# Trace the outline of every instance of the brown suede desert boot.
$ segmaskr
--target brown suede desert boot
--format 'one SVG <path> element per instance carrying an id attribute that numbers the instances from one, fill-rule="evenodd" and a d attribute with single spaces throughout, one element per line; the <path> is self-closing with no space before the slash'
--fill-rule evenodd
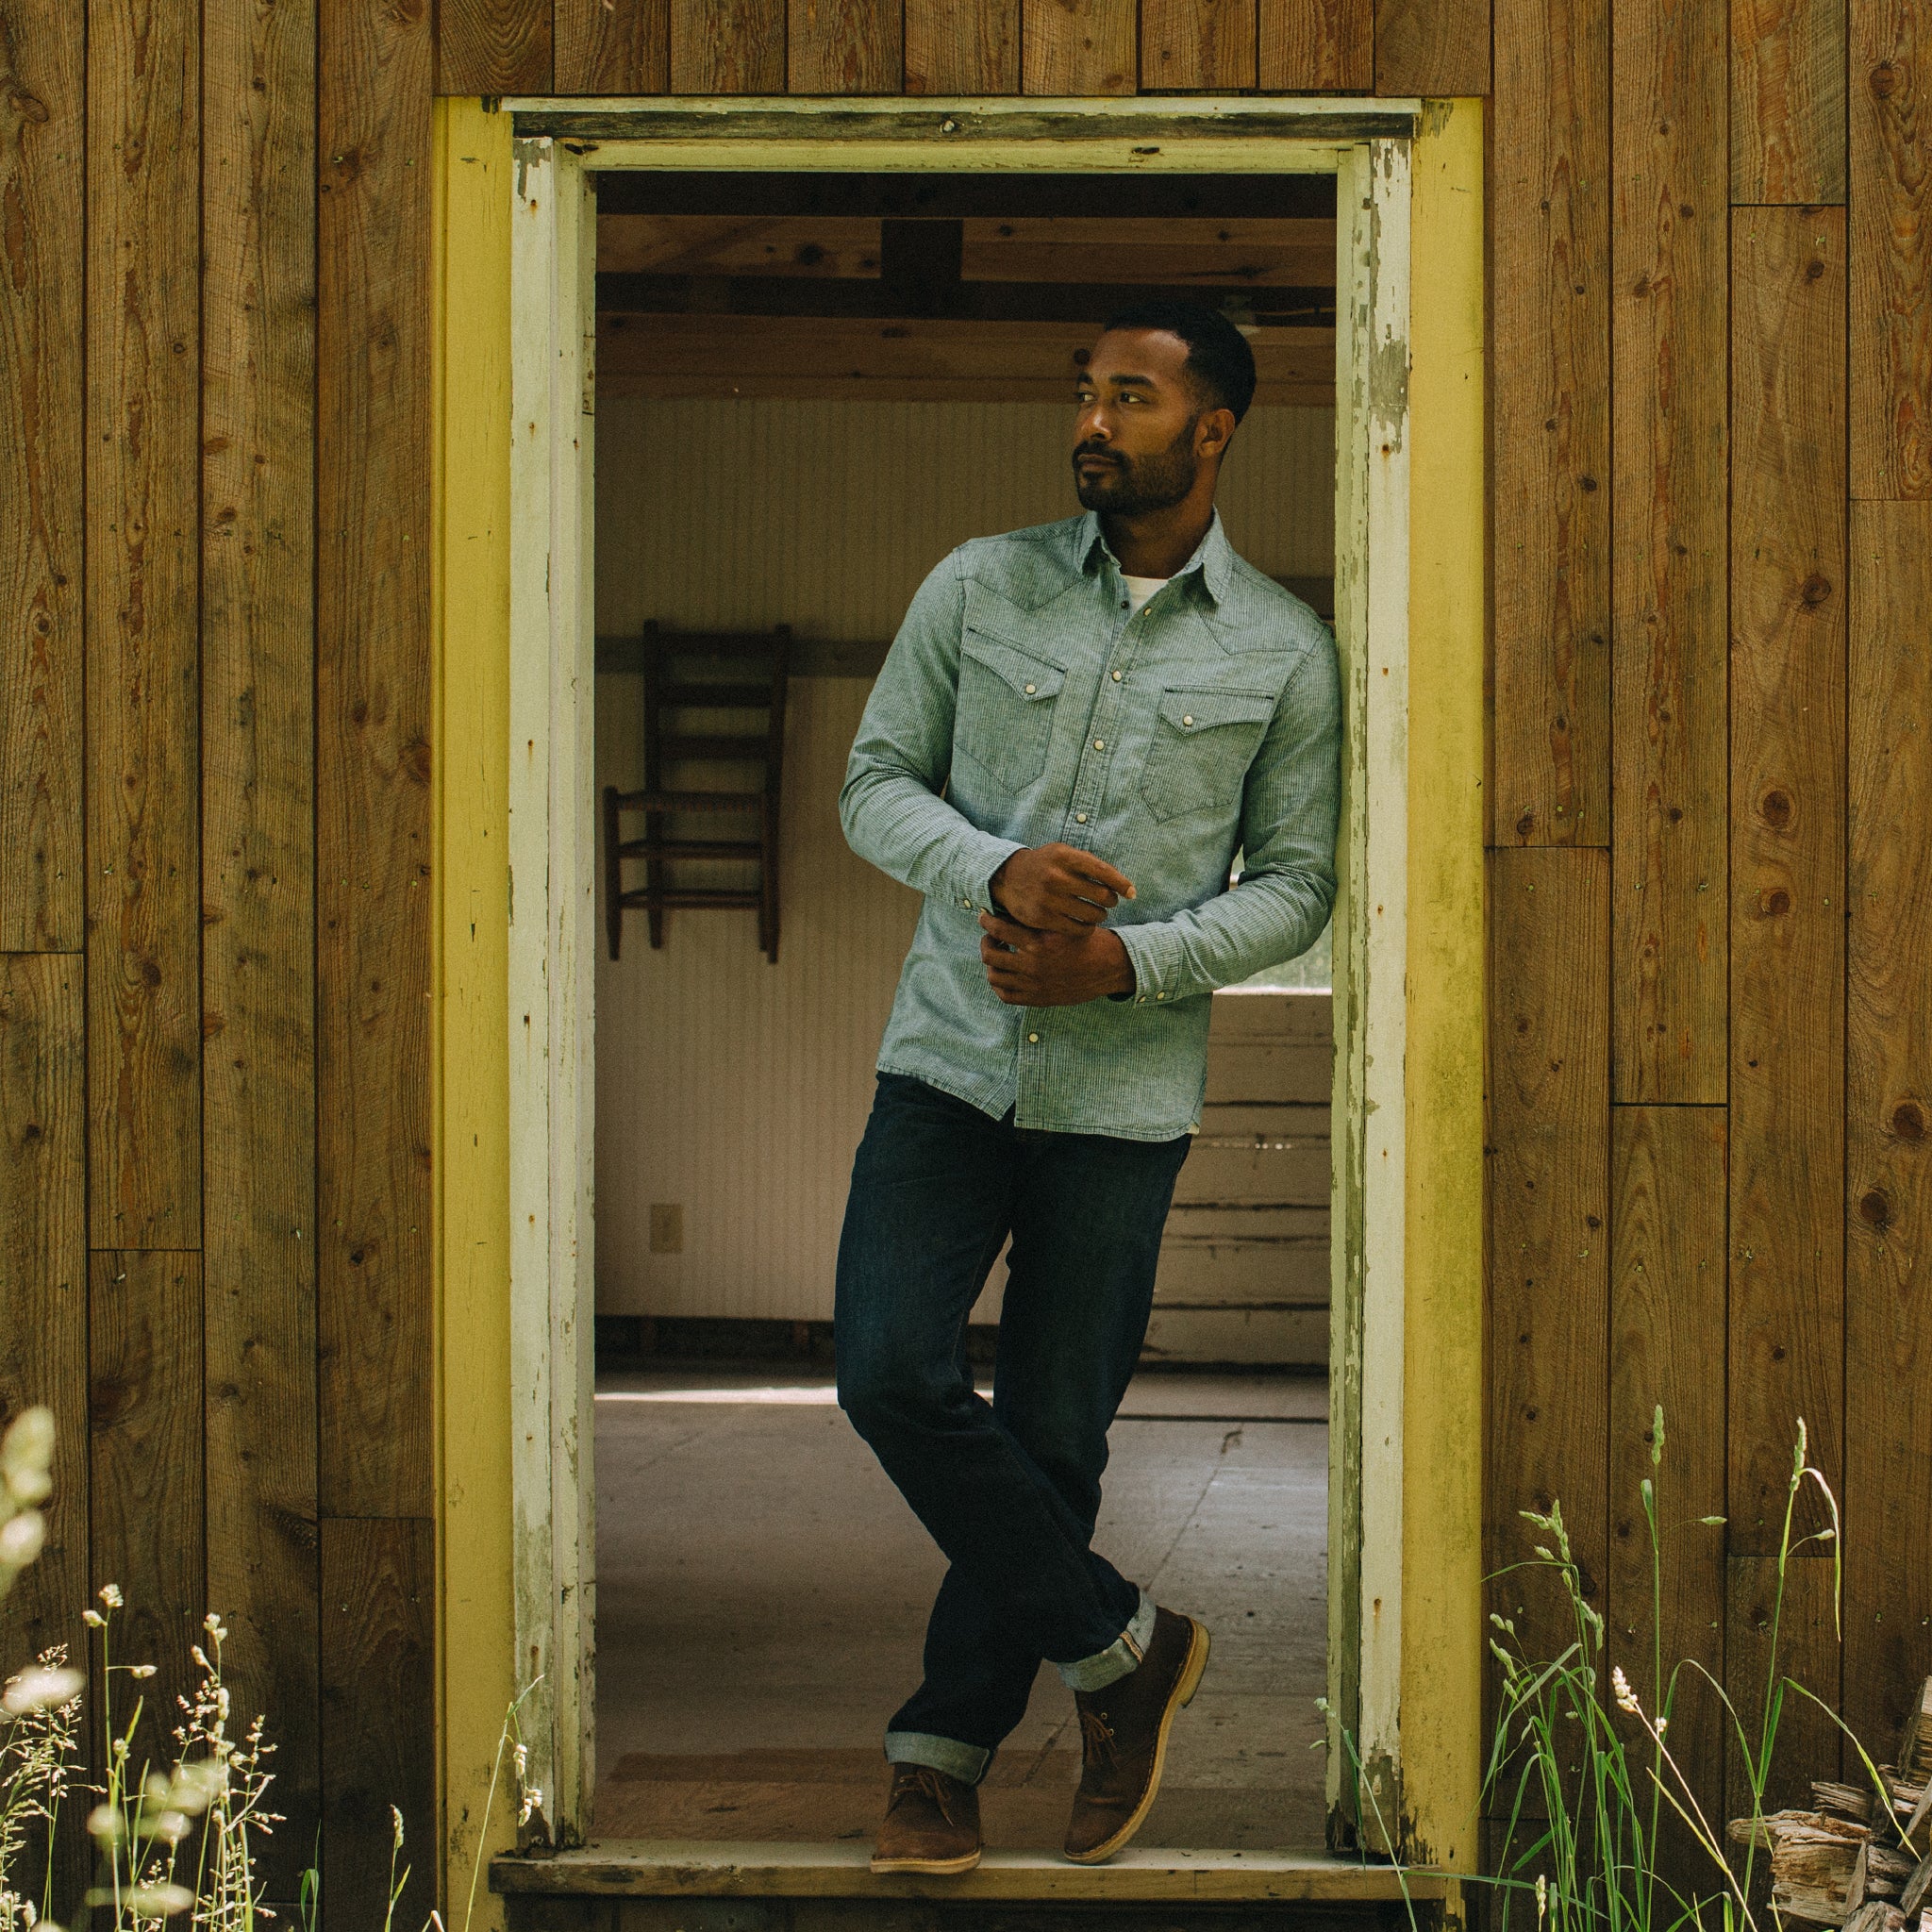
<path id="1" fill-rule="evenodd" d="M 1135 1670 L 1098 1691 L 1074 1693 L 1082 1728 L 1083 1772 L 1063 1847 L 1070 1861 L 1085 1864 L 1103 1863 L 1124 1846 L 1142 1824 L 1159 1787 L 1169 1730 L 1176 1712 L 1192 1700 L 1208 1661 L 1209 1640 L 1206 1626 L 1190 1618 L 1159 1607 L 1143 1658 Z"/>
<path id="2" fill-rule="evenodd" d="M 886 1812 L 870 1867 L 874 1873 L 955 1874 L 969 1871 L 980 1861 L 982 1845 L 977 1788 L 932 1768 L 912 1764 L 895 1764 Z"/>

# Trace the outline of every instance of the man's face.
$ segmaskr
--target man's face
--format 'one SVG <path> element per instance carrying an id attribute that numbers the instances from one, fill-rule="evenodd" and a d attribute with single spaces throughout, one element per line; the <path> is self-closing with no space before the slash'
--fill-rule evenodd
<path id="1" fill-rule="evenodd" d="M 1195 445 L 1203 401 L 1183 371 L 1189 348 L 1178 337 L 1158 330 L 1121 330 L 1102 334 L 1077 384 L 1077 412 L 1072 461 L 1079 502 L 1090 510 L 1129 516 L 1165 508 L 1184 499 L 1194 486 L 1204 458 Z"/>

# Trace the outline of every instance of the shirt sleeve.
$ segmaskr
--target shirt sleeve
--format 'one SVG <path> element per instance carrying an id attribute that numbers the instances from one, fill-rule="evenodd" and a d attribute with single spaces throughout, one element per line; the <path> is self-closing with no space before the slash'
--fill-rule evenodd
<path id="1" fill-rule="evenodd" d="M 848 762 L 840 802 L 841 824 L 852 850 L 890 875 L 927 895 L 942 895 L 974 910 L 991 909 L 991 876 L 1021 844 L 980 830 L 941 796 L 949 776 L 965 598 L 961 561 L 957 550 L 931 572 L 914 596 L 868 700 Z"/>
<path id="2" fill-rule="evenodd" d="M 1326 631 L 1293 672 L 1245 779 L 1241 824 L 1244 866 L 1231 889 L 1168 920 L 1117 926 L 1136 974 L 1135 1003 L 1172 1002 L 1214 991 L 1304 952 L 1318 939 L 1331 912 L 1337 887 L 1335 850 L 1340 808 L 1341 702 L 1340 671 L 1333 641 Z"/>

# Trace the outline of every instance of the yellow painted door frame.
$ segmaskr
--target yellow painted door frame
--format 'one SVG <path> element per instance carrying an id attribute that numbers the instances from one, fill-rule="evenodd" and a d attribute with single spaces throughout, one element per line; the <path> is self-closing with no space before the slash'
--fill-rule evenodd
<path id="1" fill-rule="evenodd" d="M 1338 171 L 1344 238 L 1339 509 L 1385 541 L 1338 557 L 1338 625 L 1352 690 L 1352 962 L 1338 908 L 1338 1100 L 1355 1110 L 1362 1195 L 1340 1201 L 1339 1267 L 1357 1269 L 1356 1393 L 1338 1357 L 1339 1405 L 1357 1404 L 1358 1594 L 1335 1610 L 1359 1645 L 1361 1697 L 1346 1713 L 1367 1768 L 1364 1833 L 1385 1825 L 1405 1856 L 1473 1870 L 1479 1762 L 1482 1265 L 1484 466 L 1481 103 L 1208 101 L 438 103 L 436 585 L 438 939 L 439 1649 L 446 1892 L 463 1894 L 480 1854 L 509 1841 L 507 1808 L 482 1818 L 505 1706 L 538 1670 L 547 1682 L 525 1707 L 545 1817 L 568 1834 L 589 1808 L 592 1583 L 588 1556 L 590 1372 L 590 510 L 593 219 L 584 165 L 638 167 Z M 1331 1791 L 1348 1765 L 1340 1740 L 1331 1744 Z M 836 140 L 813 118 L 831 110 L 846 124 Z"/>

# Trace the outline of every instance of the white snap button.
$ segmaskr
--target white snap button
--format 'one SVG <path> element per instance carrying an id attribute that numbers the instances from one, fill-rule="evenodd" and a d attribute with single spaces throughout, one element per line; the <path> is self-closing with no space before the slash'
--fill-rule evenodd
<path id="1" fill-rule="evenodd" d="M 1191 726 L 1194 721 L 1191 715 L 1184 715 L 1182 722 L 1185 726 Z"/>
<path id="2" fill-rule="evenodd" d="M 1028 682 L 1024 688 L 1026 694 L 1035 694 L 1037 687 L 1034 683 Z"/>
<path id="3" fill-rule="evenodd" d="M 1083 824 L 1088 823 L 1088 814 L 1082 812 L 1076 814 L 1076 822 Z"/>
<path id="4" fill-rule="evenodd" d="M 1097 750 L 1104 750 L 1105 746 L 1104 740 L 1097 739 L 1093 741 L 1093 748 Z"/>
<path id="5" fill-rule="evenodd" d="M 1029 1032 L 1027 1037 L 1030 1043 L 1038 1043 L 1040 1037 L 1037 1032 Z"/>
<path id="6" fill-rule="evenodd" d="M 1117 682 L 1122 681 L 1123 675 L 1120 671 L 1116 670 L 1111 673 L 1112 680 Z"/>

